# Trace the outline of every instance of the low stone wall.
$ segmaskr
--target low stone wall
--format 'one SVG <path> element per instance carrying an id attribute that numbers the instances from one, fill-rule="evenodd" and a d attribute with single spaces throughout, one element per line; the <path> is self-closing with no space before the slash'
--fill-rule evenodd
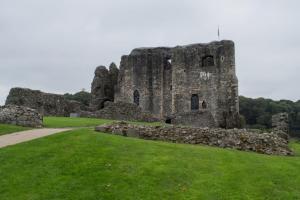
<path id="1" fill-rule="evenodd" d="M 262 133 L 256 130 L 236 129 L 227 129 L 215 128 L 217 129 L 201 128 L 182 127 L 174 126 L 143 126 L 128 124 L 124 122 L 120 122 L 109 125 L 103 125 L 95 128 L 96 131 L 131 137 L 136 137 L 144 139 L 168 141 L 179 143 L 198 144 L 203 144 L 211 146 L 215 146 L 225 148 L 231 148 L 246 151 L 252 151 L 254 152 L 272 155 L 292 155 L 293 153 L 288 146 L 288 141 L 272 133 Z"/>
<path id="2" fill-rule="evenodd" d="M 80 112 L 80 116 L 83 117 L 90 117 L 97 118 L 112 119 L 130 121 L 134 120 L 135 121 L 139 121 L 152 122 L 159 121 L 159 119 L 153 117 L 151 113 L 143 112 L 142 109 L 134 104 L 122 102 L 115 102 L 117 103 L 111 102 L 105 102 L 104 107 L 103 109 L 94 112 L 90 112 L 84 111 Z"/>
<path id="3" fill-rule="evenodd" d="M 6 105 L 8 106 L 4 106 L 0 107 L 0 123 L 9 124 L 11 124 L 23 126 L 34 127 L 39 128 L 37 127 L 42 127 L 43 123 L 43 117 L 35 110 L 27 107 L 11 105 Z"/>

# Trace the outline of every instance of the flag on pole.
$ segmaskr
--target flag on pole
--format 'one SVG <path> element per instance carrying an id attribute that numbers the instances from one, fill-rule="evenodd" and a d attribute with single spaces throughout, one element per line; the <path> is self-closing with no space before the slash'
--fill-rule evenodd
<path id="1" fill-rule="evenodd" d="M 218 33 L 217 31 L 218 36 L 218 40 L 220 40 L 220 36 L 219 25 L 218 27 Z"/>

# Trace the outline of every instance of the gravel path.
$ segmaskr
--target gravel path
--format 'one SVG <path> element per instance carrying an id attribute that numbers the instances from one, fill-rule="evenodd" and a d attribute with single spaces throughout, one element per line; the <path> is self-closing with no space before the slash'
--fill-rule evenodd
<path id="1" fill-rule="evenodd" d="M 71 130 L 73 129 L 69 128 L 61 128 L 57 129 L 49 128 L 44 128 L 42 129 L 37 129 L 24 131 L 8 134 L 0 136 L 0 148 L 6 147 L 7 146 L 12 145 L 23 142 L 32 140 L 38 138 L 43 137 L 57 133 L 66 131 Z"/>

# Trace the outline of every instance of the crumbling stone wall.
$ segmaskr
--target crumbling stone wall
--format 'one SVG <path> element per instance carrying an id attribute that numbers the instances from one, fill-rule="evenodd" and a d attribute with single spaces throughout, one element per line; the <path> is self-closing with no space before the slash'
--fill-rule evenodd
<path id="1" fill-rule="evenodd" d="M 8 105 L 6 106 L 0 106 L 0 123 L 17 125 L 22 126 L 34 127 L 37 128 L 42 127 L 43 123 L 43 117 L 36 110 L 26 107 L 22 106 Z"/>
<path id="2" fill-rule="evenodd" d="M 92 99 L 91 103 L 91 107 L 93 110 L 97 110 L 103 108 L 106 101 L 114 101 L 114 97 L 115 89 L 117 82 L 119 71 L 117 67 L 113 62 L 109 67 L 109 71 L 105 66 L 100 66 L 96 68 L 94 77 L 91 88 Z"/>
<path id="3" fill-rule="evenodd" d="M 272 155 L 292 155 L 293 153 L 288 146 L 288 141 L 280 137 L 276 134 L 270 133 L 262 133 L 254 130 L 238 129 L 226 129 L 216 128 L 218 129 L 200 128 L 183 127 L 173 126 L 143 126 L 128 124 L 124 122 L 120 122 L 111 124 L 99 126 L 95 128 L 96 131 L 131 137 L 138 137 L 143 139 L 158 140 L 169 141 L 178 143 L 199 144 L 203 144 L 211 146 L 215 146 L 225 148 L 231 148 L 246 151 L 252 151 Z"/>
<path id="4" fill-rule="evenodd" d="M 115 102 L 117 103 L 106 101 L 108 102 L 105 102 L 104 108 L 96 111 L 91 112 L 85 111 L 80 112 L 80 116 L 83 117 L 89 117 L 107 119 L 125 120 L 128 121 L 141 121 L 150 122 L 159 121 L 159 119 L 155 118 L 151 113 L 147 112 L 143 112 L 141 108 L 134 104 L 123 102 Z"/>
<path id="5" fill-rule="evenodd" d="M 207 111 L 211 113 L 215 126 L 227 128 L 237 127 L 239 122 L 238 82 L 235 71 L 235 61 L 234 42 L 225 40 L 227 41 L 213 42 L 206 44 L 196 44 L 171 48 L 164 47 L 152 48 L 141 48 L 135 49 L 128 55 L 122 57 L 117 88 L 115 95 L 115 101 L 121 101 L 138 104 L 143 111 L 147 111 L 162 119 L 167 119 L 173 116 L 194 116 L 194 119 L 199 119 L 197 126 L 202 126 L 203 122 L 199 121 L 205 116 L 199 118 L 199 112 L 190 112 L 193 111 Z M 185 124 L 192 120 L 187 119 Z"/>
<path id="6" fill-rule="evenodd" d="M 211 128 L 216 127 L 216 123 L 211 113 L 212 112 L 210 112 L 206 110 L 200 110 L 198 111 L 194 111 L 182 113 L 177 114 L 170 118 L 171 122 L 170 121 L 171 124 L 180 125 L 184 125 L 196 127 L 209 127 Z"/>
<path id="7" fill-rule="evenodd" d="M 278 113 L 280 114 L 273 115 L 272 118 L 272 128 L 273 132 L 277 134 L 282 137 L 287 139 L 288 138 L 289 130 L 289 122 L 288 113 Z"/>
<path id="8" fill-rule="evenodd" d="M 8 105 L 15 105 L 28 107 L 36 110 L 40 113 L 45 116 L 69 116 L 70 113 L 78 112 L 83 109 L 84 111 L 85 107 L 79 102 L 66 100 L 62 95 L 47 93 L 42 92 L 38 90 L 33 90 L 25 88 L 12 88 L 10 91 L 5 104 Z"/>
<path id="9" fill-rule="evenodd" d="M 135 49 L 127 56 L 123 56 L 121 60 L 117 91 L 115 95 L 115 101 L 121 101 L 138 104 L 142 109 L 143 111 L 147 111 L 151 113 L 155 116 L 161 118 L 165 115 L 171 114 L 171 93 L 170 89 L 171 85 L 171 67 L 169 64 L 168 59 L 171 53 L 169 48 L 143 48 Z M 136 99 L 134 94 L 136 94 L 140 97 Z M 165 102 L 163 96 L 168 97 Z M 164 88 L 169 88 L 165 90 Z"/>

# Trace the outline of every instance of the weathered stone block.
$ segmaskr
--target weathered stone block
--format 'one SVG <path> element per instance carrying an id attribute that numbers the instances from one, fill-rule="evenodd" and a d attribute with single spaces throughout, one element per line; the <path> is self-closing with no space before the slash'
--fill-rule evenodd
<path id="1" fill-rule="evenodd" d="M 26 107 L 22 106 L 9 105 L 0 107 L 0 123 L 8 124 L 12 124 L 22 126 L 34 127 L 38 128 L 43 126 L 43 117 L 36 110 Z"/>

